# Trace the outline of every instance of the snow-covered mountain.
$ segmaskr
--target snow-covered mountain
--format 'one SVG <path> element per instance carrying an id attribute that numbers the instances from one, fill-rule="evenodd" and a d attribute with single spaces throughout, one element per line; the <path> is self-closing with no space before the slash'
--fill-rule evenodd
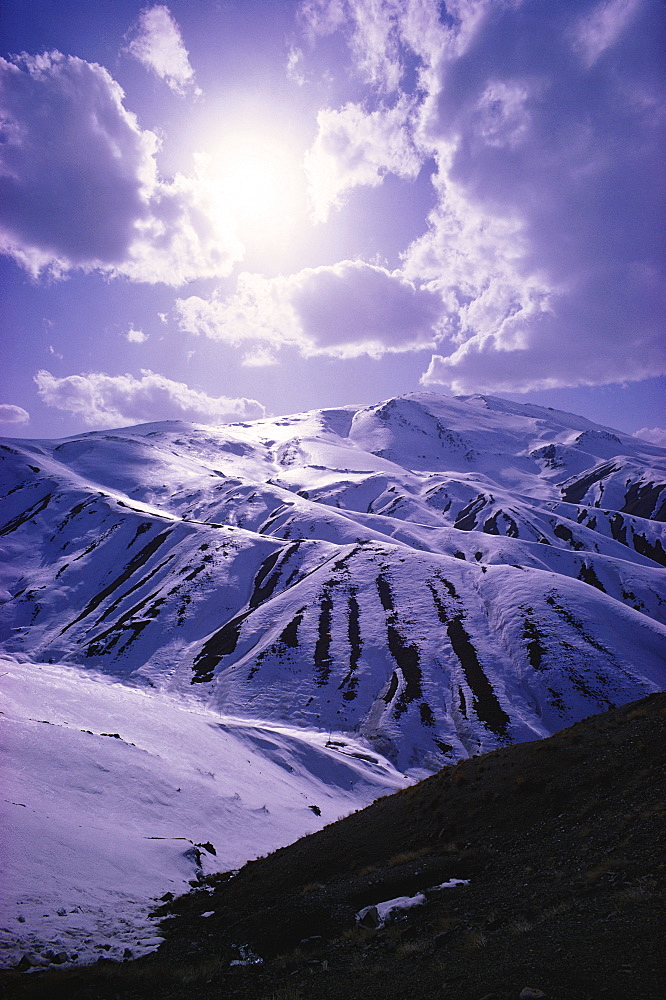
<path id="1" fill-rule="evenodd" d="M 350 406 L 214 428 L 172 422 L 90 433 L 58 441 L 6 441 L 2 446 L 0 647 L 14 675 L 63 690 L 74 676 L 91 678 L 97 701 L 116 693 L 118 720 L 90 723 L 61 711 L 59 725 L 131 738 L 123 729 L 125 697 L 232 720 L 245 746 L 276 761 L 275 734 L 287 727 L 302 768 L 304 804 L 326 785 L 363 787 L 356 801 L 334 802 L 339 814 L 412 777 L 502 744 L 539 738 L 585 716 L 664 688 L 666 450 L 563 412 L 481 396 L 453 397 L 420 392 L 371 406 Z M 368 772 L 331 776 L 332 759 L 349 761 Z M 306 832 L 287 823 L 283 837 Z M 214 837 L 196 827 L 189 839 Z M 301 750 L 316 741 L 321 757 Z M 287 841 L 272 833 L 265 846 Z"/>
<path id="2" fill-rule="evenodd" d="M 436 766 L 497 744 L 542 736 L 585 714 L 646 694 L 659 685 L 664 657 L 666 452 L 568 414 L 479 396 L 454 398 L 418 393 L 369 407 L 348 407 L 218 428 L 166 423 L 84 435 L 58 442 L 14 442 L 3 445 L 2 538 L 8 599 L 0 611 L 0 640 L 6 652 L 40 661 L 75 663 L 138 683 L 196 694 L 203 704 L 235 715 L 361 734 L 402 768 Z"/>

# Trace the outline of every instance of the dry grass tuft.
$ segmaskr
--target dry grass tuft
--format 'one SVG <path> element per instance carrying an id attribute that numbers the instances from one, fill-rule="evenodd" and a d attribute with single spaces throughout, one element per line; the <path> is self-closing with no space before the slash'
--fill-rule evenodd
<path id="1" fill-rule="evenodd" d="M 463 949 L 467 951 L 475 951 L 485 948 L 487 944 L 487 939 L 485 934 L 482 930 L 476 929 L 478 930 L 470 930 L 465 937 L 463 941 Z"/>
<path id="2" fill-rule="evenodd" d="M 421 956 L 425 954 L 431 950 L 431 943 L 424 939 L 405 941 L 399 945 L 396 952 L 399 957 L 406 958 Z"/>
<path id="3" fill-rule="evenodd" d="M 421 858 L 430 853 L 428 848 L 425 847 L 417 851 L 406 852 L 397 854 L 391 857 L 386 863 L 388 867 L 395 867 Z"/>
<path id="4" fill-rule="evenodd" d="M 302 887 L 301 894 L 306 894 L 312 892 L 319 891 L 325 889 L 325 885 L 320 882 L 311 882 Z"/>

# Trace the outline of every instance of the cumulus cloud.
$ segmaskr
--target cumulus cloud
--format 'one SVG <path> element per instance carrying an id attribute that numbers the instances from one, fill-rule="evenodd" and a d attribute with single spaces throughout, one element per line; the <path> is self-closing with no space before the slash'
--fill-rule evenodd
<path id="1" fill-rule="evenodd" d="M 647 428 L 649 427 L 644 427 L 634 432 L 633 436 L 660 446 L 666 448 L 666 429 L 659 427 Z"/>
<path id="2" fill-rule="evenodd" d="M 244 251 L 232 227 L 215 211 L 215 189 L 202 164 L 192 177 L 177 176 L 167 184 L 159 179 L 156 158 L 160 143 L 154 133 L 141 129 L 135 116 L 123 106 L 124 93 L 103 66 L 53 51 L 39 56 L 24 55 L 0 62 L 0 251 L 11 255 L 35 277 L 45 270 L 57 276 L 72 269 L 99 270 L 110 276 L 124 276 L 133 280 L 177 285 L 197 277 L 226 276 Z"/>
<path id="3" fill-rule="evenodd" d="M 651 76 L 649 47 L 638 60 L 635 53 L 645 45 L 650 16 L 645 5 L 643 31 L 637 35 L 625 3 L 622 18 L 616 17 L 612 48 L 607 32 L 604 58 L 592 68 L 580 60 L 578 44 L 572 44 L 571 18 L 557 5 L 537 9 L 533 0 L 519 6 L 507 5 L 479 22 L 464 51 L 445 60 L 439 74 L 436 117 L 428 125 L 438 159 L 439 205 L 424 236 L 408 251 L 407 273 L 419 272 L 419 260 L 438 261 L 440 276 L 432 279 L 449 293 L 449 350 L 434 357 L 423 382 L 446 384 L 456 391 L 532 389 L 638 379 L 665 371 L 666 356 L 659 328 L 659 250 L 654 221 L 660 214 L 658 157 L 664 102 Z M 457 280 L 451 259 L 450 216 L 465 220 L 486 218 L 478 239 L 455 246 L 474 276 L 469 286 Z M 620 6 L 589 2 L 586 13 L 593 18 Z"/>
<path id="4" fill-rule="evenodd" d="M 196 296 L 176 300 L 175 309 L 180 329 L 186 332 L 224 342 L 235 347 L 243 346 L 250 352 L 259 344 L 282 346 L 290 344 L 298 346 L 305 352 L 307 344 L 290 301 L 289 288 L 293 278 L 282 278 L 268 279 L 261 275 L 243 272 L 238 277 L 235 294 L 225 297 L 216 292 L 208 299 Z"/>
<path id="5" fill-rule="evenodd" d="M 350 33 L 350 42 L 359 69 L 364 78 L 381 91 L 392 92 L 398 88 L 404 71 L 402 55 L 404 51 L 399 44 L 399 26 L 396 15 L 400 9 L 400 0 L 385 2 L 381 0 L 367 0 L 363 3 L 353 2 L 348 4 L 349 13 L 353 23 Z"/>
<path id="6" fill-rule="evenodd" d="M 344 261 L 337 265 L 304 270 L 292 279 L 289 289 L 290 300 L 304 334 L 316 345 L 316 351 L 350 357 L 364 353 L 378 356 L 387 352 L 399 352 L 420 349 L 431 344 L 434 338 L 433 328 L 437 321 L 439 312 L 438 297 L 409 280 L 398 271 L 392 271 L 358 261 Z"/>
<path id="7" fill-rule="evenodd" d="M 431 214 L 428 232 L 410 247 L 405 262 L 405 273 L 414 280 L 424 281 L 427 287 L 441 295 L 443 341 L 463 347 L 472 343 L 484 343 L 488 349 L 508 351 L 525 349 L 530 324 L 543 319 L 551 310 L 552 286 L 543 275 L 522 271 L 522 262 L 527 248 L 520 214 L 501 217 L 489 215 L 468 200 L 462 187 L 449 181 L 440 195 L 437 208 Z"/>
<path id="8" fill-rule="evenodd" d="M 242 359 L 242 364 L 247 367 L 269 367 L 278 364 L 278 360 L 274 352 L 268 346 L 261 344 L 255 344 L 244 355 Z"/>
<path id="9" fill-rule="evenodd" d="M 322 355 L 349 358 L 364 355 L 379 357 L 386 353 L 399 353 L 433 346 L 440 310 L 440 295 L 415 283 L 401 273 L 358 261 L 344 261 L 335 265 L 304 269 L 294 275 L 269 279 L 257 274 L 240 274 L 235 294 L 225 298 L 215 295 L 209 299 L 194 296 L 176 301 L 180 329 L 224 341 L 235 346 L 245 345 L 249 351 L 246 363 L 257 364 L 250 359 L 270 357 L 264 351 L 292 345 L 305 356 Z"/>
<path id="10" fill-rule="evenodd" d="M 384 118 L 384 144 L 390 146 L 389 134 L 408 131 L 414 152 L 434 160 L 437 202 L 424 232 L 404 253 L 403 275 L 441 296 L 441 337 L 423 381 L 465 392 L 479 389 L 511 391 L 634 380 L 666 372 L 666 353 L 663 335 L 663 240 L 657 221 L 664 215 L 661 157 L 666 111 L 666 96 L 660 64 L 661 13 L 652 0 L 579 0 L 551 5 L 535 0 L 499 4 L 492 0 L 399 0 L 345 0 L 305 4 L 312 32 L 344 31 L 360 77 L 373 85 L 379 109 L 392 86 L 397 106 L 409 109 L 403 122 Z M 345 160 L 347 149 L 343 141 L 325 150 L 337 163 L 326 170 L 333 181 L 319 204 L 334 204 L 344 195 L 346 175 L 356 183 L 375 183 L 386 163 L 373 174 L 367 163 L 354 179 Z M 358 28 L 376 12 L 379 26 L 376 36 Z M 384 70 L 381 66 L 383 39 L 388 38 Z M 413 74 L 396 74 L 411 63 Z M 346 136 L 354 154 L 351 126 Z"/>
<path id="11" fill-rule="evenodd" d="M 39 371 L 35 377 L 39 395 L 46 404 L 80 418 L 88 427 L 114 427 L 161 420 L 178 419 L 207 424 L 214 424 L 259 418 L 265 414 L 264 407 L 255 400 L 243 398 L 216 397 L 146 369 L 138 379 L 130 374 L 112 376 L 99 372 L 57 378 L 46 370 Z"/>
<path id="12" fill-rule="evenodd" d="M 529 91 L 523 83 L 513 81 L 491 80 L 478 100 L 478 124 L 480 136 L 488 146 L 505 147 L 515 147 L 527 138 L 530 123 L 529 110 Z"/>
<path id="13" fill-rule="evenodd" d="M 149 339 L 149 335 L 140 330 L 135 328 L 131 323 L 129 328 L 124 335 L 126 340 L 131 343 L 144 343 Z"/>
<path id="14" fill-rule="evenodd" d="M 339 207 L 348 191 L 356 186 L 380 186 L 385 175 L 390 172 L 404 179 L 414 179 L 420 171 L 422 161 L 414 146 L 409 129 L 410 103 L 405 99 L 401 99 L 394 107 L 365 111 L 359 104 L 349 103 L 339 110 L 325 109 L 319 112 L 317 118 L 318 132 L 314 143 L 305 155 L 305 168 L 309 184 L 309 194 L 314 220 L 325 222 L 332 207 Z"/>
<path id="15" fill-rule="evenodd" d="M 127 50 L 136 59 L 149 70 L 165 81 L 172 91 L 180 95 L 184 94 L 187 88 L 195 88 L 195 75 L 189 61 L 189 54 L 184 45 L 180 30 L 166 5 L 157 5 L 142 10 Z M 197 94 L 202 92 L 196 87 Z"/>
<path id="16" fill-rule="evenodd" d="M 30 416 L 28 412 L 23 407 L 12 404 L 0 404 L 0 423 L 4 424 L 21 425 L 29 422 Z"/>

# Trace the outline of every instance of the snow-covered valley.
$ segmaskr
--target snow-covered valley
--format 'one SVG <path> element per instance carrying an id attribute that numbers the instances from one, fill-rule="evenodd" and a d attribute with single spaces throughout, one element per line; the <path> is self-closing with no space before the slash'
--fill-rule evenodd
<path id="1" fill-rule="evenodd" d="M 569 414 L 480 396 L 454 398 L 422 392 L 371 406 L 346 407 L 213 428 L 177 423 L 152 424 L 54 441 L 5 441 L 2 446 L 0 664 L 6 769 L 2 797 L 4 964 L 49 951 L 82 960 L 140 954 L 157 943 L 147 914 L 164 892 L 182 892 L 197 873 L 234 868 L 459 758 L 547 735 L 580 718 L 664 688 L 666 655 L 665 450 Z"/>
<path id="2" fill-rule="evenodd" d="M 148 915 L 165 892 L 182 893 L 199 874 L 234 869 L 404 785 L 408 782 L 387 762 L 344 737 L 327 747 L 328 735 L 229 718 L 190 700 L 132 687 L 76 667 L 0 660 L 3 690 L 1 839 L 3 844 L 2 965 L 13 965 L 27 952 L 36 962 L 46 950 L 87 962 L 103 956 L 120 959 L 152 950 L 160 940 Z"/>

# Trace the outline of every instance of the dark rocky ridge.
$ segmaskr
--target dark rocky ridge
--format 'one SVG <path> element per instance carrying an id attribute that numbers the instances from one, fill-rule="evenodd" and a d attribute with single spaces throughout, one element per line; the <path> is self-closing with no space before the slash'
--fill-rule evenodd
<path id="1" fill-rule="evenodd" d="M 240 997 L 249 1000 L 307 1000 L 311 998 L 472 1000 L 517 998 L 527 986 L 554 1000 L 592 1000 L 599 997 L 657 1000 L 663 979 L 664 856 L 663 852 L 665 693 L 587 719 L 545 740 L 513 746 L 461 762 L 230 875 L 214 876 L 191 893 L 161 907 L 166 941 L 157 954 L 136 962 L 99 964 L 86 970 L 3 976 L 8 998 L 76 997 L 82 1000 L 213 998 Z M 429 900 L 379 929 L 358 928 L 353 915 L 362 906 L 429 889 L 452 877 L 469 879 L 469 885 L 426 894 Z M 266 960 L 260 965 L 231 965 L 248 947 Z"/>

